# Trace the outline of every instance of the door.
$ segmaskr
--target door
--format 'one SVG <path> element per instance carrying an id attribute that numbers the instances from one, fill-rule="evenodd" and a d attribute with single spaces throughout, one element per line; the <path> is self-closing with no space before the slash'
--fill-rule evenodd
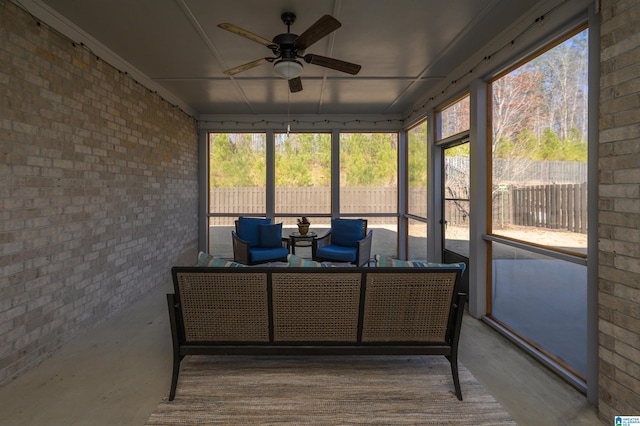
<path id="1" fill-rule="evenodd" d="M 468 268 L 469 258 L 469 239 L 470 201 L 469 197 L 470 179 L 469 156 L 469 142 L 467 138 L 463 142 L 443 148 L 443 192 L 443 198 L 442 202 L 443 210 L 442 232 L 443 238 L 443 261 L 447 263 L 464 262 Z M 463 274 L 463 290 L 468 291 L 468 274 Z"/>

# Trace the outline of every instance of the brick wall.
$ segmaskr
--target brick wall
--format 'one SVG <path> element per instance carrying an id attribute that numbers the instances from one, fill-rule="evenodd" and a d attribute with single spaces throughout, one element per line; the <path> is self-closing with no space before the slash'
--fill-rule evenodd
<path id="1" fill-rule="evenodd" d="M 613 421 L 615 415 L 640 415 L 640 119 L 640 9 L 640 0 L 617 1 L 613 0 L 602 0 L 601 55 L 599 189 L 599 334 L 599 408 L 601 418 L 608 423 Z"/>
<path id="2" fill-rule="evenodd" d="M 10 2 L 0 0 L 0 383 L 4 383 L 44 359 L 75 334 L 86 331 L 122 309 L 155 286 L 165 284 L 170 280 L 169 270 L 172 264 L 193 262 L 197 252 L 197 124 L 194 119 L 79 46 L 43 25 Z"/>

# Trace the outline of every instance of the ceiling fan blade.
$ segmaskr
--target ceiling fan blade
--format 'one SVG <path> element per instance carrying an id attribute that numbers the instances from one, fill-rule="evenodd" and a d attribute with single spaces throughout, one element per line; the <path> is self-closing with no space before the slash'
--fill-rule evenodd
<path id="1" fill-rule="evenodd" d="M 297 38 L 294 43 L 297 49 L 304 50 L 316 42 L 332 32 L 341 27 L 341 23 L 330 15 L 324 15 L 299 36 Z"/>
<path id="2" fill-rule="evenodd" d="M 261 65 L 268 63 L 270 61 L 266 58 L 261 58 L 251 62 L 232 68 L 225 71 L 224 72 L 225 75 L 234 75 L 239 73 Z"/>
<path id="3" fill-rule="evenodd" d="M 226 30 L 261 44 L 267 47 L 275 46 L 274 45 L 273 41 L 269 40 L 237 26 L 233 24 L 227 23 L 222 23 L 217 26 Z"/>
<path id="4" fill-rule="evenodd" d="M 301 79 L 300 77 L 298 77 L 288 80 L 290 92 L 292 93 L 299 92 L 303 90 Z"/>
<path id="5" fill-rule="evenodd" d="M 332 58 L 313 54 L 308 54 L 304 56 L 305 62 L 316 65 L 332 69 L 354 75 L 358 74 L 361 68 L 361 65 L 356 64 Z"/>

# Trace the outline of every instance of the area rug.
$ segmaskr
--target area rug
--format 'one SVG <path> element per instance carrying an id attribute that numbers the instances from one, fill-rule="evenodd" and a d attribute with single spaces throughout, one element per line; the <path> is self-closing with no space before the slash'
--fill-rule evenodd
<path id="1" fill-rule="evenodd" d="M 191 425 L 214 424 L 244 425 L 253 424 L 320 424 L 324 425 L 357 424 L 404 425 L 408 424 L 507 425 L 515 424 L 508 413 L 464 367 L 460 365 L 460 377 L 463 401 L 457 400 L 448 362 L 443 356 L 356 356 L 257 357 L 241 356 L 190 356 L 183 360 L 175 399 L 170 402 L 165 398 L 147 421 L 146 425 Z"/>

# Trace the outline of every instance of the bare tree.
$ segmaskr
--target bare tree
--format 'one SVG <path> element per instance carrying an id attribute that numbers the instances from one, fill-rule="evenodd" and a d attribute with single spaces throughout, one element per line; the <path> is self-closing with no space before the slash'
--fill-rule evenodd
<path id="1" fill-rule="evenodd" d="M 542 79 L 539 86 L 548 109 L 550 121 L 549 126 L 558 136 L 561 141 L 570 140 L 572 129 L 577 130 L 581 137 L 585 137 L 587 124 L 586 120 L 587 74 L 587 30 L 584 31 L 533 60 L 530 64 L 540 70 Z"/>

